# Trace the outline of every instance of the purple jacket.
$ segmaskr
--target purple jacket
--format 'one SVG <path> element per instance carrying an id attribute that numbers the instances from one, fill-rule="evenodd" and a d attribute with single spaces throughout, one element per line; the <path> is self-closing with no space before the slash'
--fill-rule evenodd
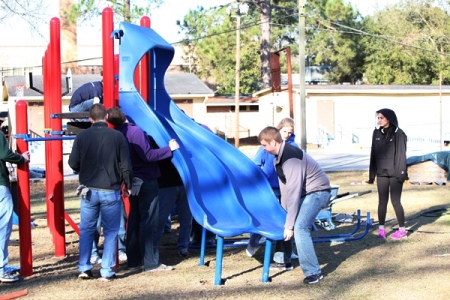
<path id="1" fill-rule="evenodd" d="M 131 123 L 123 123 L 118 129 L 126 138 L 128 140 L 134 177 L 138 177 L 144 179 L 156 180 L 161 174 L 157 162 L 164 159 L 172 156 L 172 152 L 169 146 L 162 147 L 158 149 L 152 148 L 147 134 L 139 127 Z"/>

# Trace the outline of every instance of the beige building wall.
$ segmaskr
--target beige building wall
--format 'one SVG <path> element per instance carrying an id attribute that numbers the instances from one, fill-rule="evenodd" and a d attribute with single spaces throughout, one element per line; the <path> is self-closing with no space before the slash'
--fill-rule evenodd
<path id="1" fill-rule="evenodd" d="M 330 85 L 322 89 L 318 88 L 306 89 L 306 107 L 307 143 L 320 144 L 322 129 L 335 138 L 335 142 L 345 145 L 352 144 L 358 144 L 362 147 L 369 147 L 371 143 L 372 132 L 376 125 L 375 112 L 382 108 L 390 108 L 396 112 L 400 126 L 408 136 L 408 145 L 412 145 L 421 139 L 425 139 L 431 143 L 439 143 L 441 126 L 444 138 L 450 138 L 450 91 L 444 89 L 440 95 L 439 86 L 432 90 L 428 87 L 395 87 L 373 88 L 369 85 L 365 88 L 335 89 Z M 268 118 L 268 113 L 274 103 L 286 105 L 288 96 L 287 92 L 269 93 L 260 97 L 260 106 L 261 118 Z M 294 92 L 294 103 L 300 103 L 300 98 L 298 92 Z M 301 118 L 294 116 L 295 121 Z M 297 131 L 301 124 L 297 124 Z"/>

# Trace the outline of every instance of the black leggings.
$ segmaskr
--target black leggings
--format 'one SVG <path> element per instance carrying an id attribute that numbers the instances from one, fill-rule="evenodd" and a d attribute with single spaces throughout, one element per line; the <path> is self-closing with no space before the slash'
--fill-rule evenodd
<path id="1" fill-rule="evenodd" d="M 405 227 L 405 219 L 404 210 L 401 203 L 401 198 L 403 183 L 398 182 L 398 180 L 394 177 L 381 177 L 377 176 L 377 184 L 379 200 L 378 207 L 378 211 L 379 225 L 384 225 L 386 217 L 388 201 L 389 201 L 389 194 L 390 194 L 392 205 L 394 209 L 399 226 L 400 227 Z"/>

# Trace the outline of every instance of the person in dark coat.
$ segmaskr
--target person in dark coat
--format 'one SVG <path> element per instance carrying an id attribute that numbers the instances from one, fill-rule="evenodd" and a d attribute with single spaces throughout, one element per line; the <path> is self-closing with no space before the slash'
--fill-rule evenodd
<path id="1" fill-rule="evenodd" d="M 115 270 L 116 260 L 116 250 L 122 212 L 122 202 L 121 187 L 125 185 L 124 197 L 131 193 L 133 177 L 132 164 L 128 143 L 123 135 L 115 130 L 108 127 L 106 120 L 107 112 L 103 104 L 97 103 L 90 108 L 89 113 L 92 126 L 77 135 L 68 161 L 70 167 L 79 173 L 79 179 L 80 185 L 78 189 L 80 197 L 80 236 L 79 247 L 80 251 L 78 267 L 80 273 L 78 277 L 82 279 L 93 279 L 92 271 L 93 267 L 90 261 L 95 234 L 97 230 L 97 223 L 100 215 L 103 226 L 104 246 L 100 272 L 102 279 L 108 281 L 116 278 Z"/>
<path id="2" fill-rule="evenodd" d="M 92 82 L 89 82 L 82 85 L 76 89 L 71 98 L 69 106 L 69 112 L 87 112 L 93 104 L 98 103 L 103 103 L 103 88 L 102 81 L 96 81 Z"/>
<path id="3" fill-rule="evenodd" d="M 391 235 L 391 238 L 396 240 L 400 239 L 407 238 L 407 233 L 405 229 L 405 216 L 403 207 L 401 203 L 401 199 L 403 184 L 407 177 L 406 153 L 407 143 L 407 135 L 399 128 L 397 117 L 394 111 L 390 109 L 384 108 L 376 111 L 379 128 L 375 128 L 373 133 L 370 160 L 369 179 L 366 183 L 373 184 L 377 176 L 377 185 L 379 201 L 378 208 L 379 227 L 378 234 L 380 238 L 385 239 L 386 237 L 385 222 L 389 197 L 390 196 L 399 226 L 398 231 Z"/>
<path id="4" fill-rule="evenodd" d="M 159 220 L 159 203 L 158 196 L 159 188 L 157 179 L 161 174 L 157 161 L 172 157 L 172 152 L 179 149 L 178 142 L 174 139 L 170 140 L 167 146 L 155 150 L 152 146 L 147 133 L 143 131 L 140 127 L 128 121 L 123 111 L 116 107 L 108 108 L 108 122 L 113 125 L 115 129 L 121 132 L 128 142 L 133 172 L 133 190 L 131 196 L 129 197 L 130 209 L 128 220 L 126 244 L 127 260 L 129 269 L 142 269 L 147 272 L 164 271 L 169 271 L 175 268 L 161 263 L 159 257 L 159 252 L 158 245 L 154 243 Z M 135 189 L 136 184 L 140 188 Z"/>

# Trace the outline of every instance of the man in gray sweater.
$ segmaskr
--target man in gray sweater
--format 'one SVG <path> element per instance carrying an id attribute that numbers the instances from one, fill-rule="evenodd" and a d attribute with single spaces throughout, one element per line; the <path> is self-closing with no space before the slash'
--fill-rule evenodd
<path id="1" fill-rule="evenodd" d="M 300 265 L 306 278 L 302 281 L 306 284 L 311 284 L 318 283 L 323 277 L 314 248 L 310 232 L 314 221 L 318 213 L 322 208 L 326 207 L 331 196 L 331 189 L 330 182 L 327 176 L 315 160 L 301 149 L 285 143 L 282 138 L 278 129 L 274 127 L 266 127 L 259 135 L 258 139 L 265 150 L 275 156 L 274 163 L 280 183 L 281 203 L 282 207 L 287 211 L 287 215 L 284 230 L 284 238 L 287 241 L 294 237 L 298 253 Z"/>

